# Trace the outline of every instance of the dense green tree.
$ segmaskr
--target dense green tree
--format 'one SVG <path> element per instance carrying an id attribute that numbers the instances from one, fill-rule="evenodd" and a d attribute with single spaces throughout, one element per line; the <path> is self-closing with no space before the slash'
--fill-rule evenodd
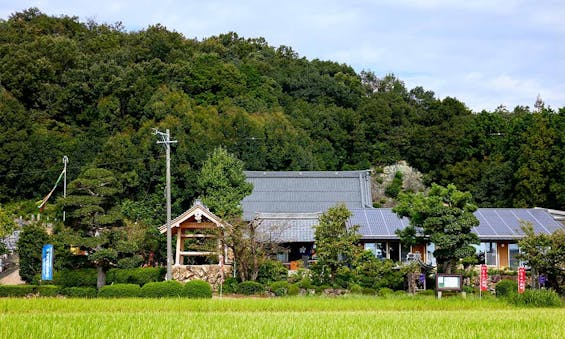
<path id="1" fill-rule="evenodd" d="M 560 293 L 565 279 L 565 231 L 559 230 L 551 234 L 546 234 L 542 233 L 536 234 L 531 224 L 527 223 L 522 223 L 521 228 L 525 235 L 519 242 L 520 250 L 520 254 L 516 257 L 532 268 L 535 278 L 541 274 L 545 276 L 550 287 Z"/>
<path id="2" fill-rule="evenodd" d="M 99 168 L 93 168 L 87 170 L 68 185 L 68 195 L 66 199 L 61 199 L 60 202 L 65 204 L 68 211 L 68 224 L 75 232 L 69 236 L 70 245 L 79 246 L 87 251 L 89 261 L 95 265 L 98 271 L 98 279 L 97 284 L 99 288 L 104 286 L 106 273 L 110 267 L 117 264 L 120 254 L 125 253 L 131 253 L 136 250 L 135 245 L 128 242 L 122 230 L 119 229 L 122 224 L 122 215 L 115 197 L 122 189 L 117 180 L 111 171 Z"/>
<path id="3" fill-rule="evenodd" d="M 241 202 L 245 196 L 251 194 L 253 188 L 252 184 L 246 181 L 246 177 L 243 171 L 243 163 L 225 150 L 224 148 L 219 147 L 210 155 L 202 167 L 198 180 L 198 184 L 201 194 L 200 198 L 205 205 L 214 213 L 220 217 L 225 219 L 241 217 L 242 213 Z"/>
<path id="4" fill-rule="evenodd" d="M 434 184 L 426 196 L 424 193 L 406 194 L 401 194 L 399 204 L 392 210 L 400 217 L 408 217 L 410 221 L 409 230 L 398 233 L 402 241 L 407 243 L 414 242 L 414 237 L 422 237 L 435 244 L 435 250 L 433 254 L 437 261 L 438 268 L 441 272 L 452 273 L 461 259 L 471 256 L 476 252 L 472 244 L 479 244 L 479 237 L 470 231 L 480 223 L 473 213 L 477 208 L 472 202 L 471 193 L 458 191 L 454 185 L 442 186 Z"/>
<path id="5" fill-rule="evenodd" d="M 17 251 L 19 259 L 19 274 L 22 279 L 23 280 L 29 283 L 33 280 L 35 275 L 41 273 L 42 267 L 42 250 L 44 245 L 48 244 L 49 240 L 49 236 L 43 224 L 37 223 L 33 223 L 23 227 L 18 240 L 17 247 Z"/>
<path id="6" fill-rule="evenodd" d="M 360 238 L 358 231 L 359 225 L 348 225 L 347 221 L 352 214 L 343 203 L 330 208 L 319 217 L 319 223 L 315 227 L 314 237 L 315 241 L 317 260 L 315 267 L 315 271 L 322 275 L 322 280 L 327 277 L 328 281 L 321 281 L 324 283 L 328 283 L 332 284 L 336 282 L 339 269 L 343 267 L 351 267 L 362 250 L 357 244 Z"/>
<path id="7" fill-rule="evenodd" d="M 151 132 L 151 127 L 169 128 L 178 142 L 172 158 L 173 213 L 178 213 L 196 197 L 198 189 L 196 178 L 207 156 L 214 148 L 222 146 L 244 162 L 246 168 L 256 170 L 331 170 L 364 169 L 405 160 L 424 174 L 427 183 L 452 184 L 472 192 L 479 206 L 544 206 L 565 210 L 563 170 L 565 129 L 563 108 L 556 112 L 540 103 L 531 111 L 529 107 L 516 107 L 512 111 L 502 106 L 491 112 L 472 114 L 465 104 L 454 98 L 436 98 L 434 92 L 420 87 L 410 89 L 393 74 L 378 76 L 370 71 L 356 73 L 350 66 L 326 60 L 308 60 L 288 46 L 272 47 L 262 38 L 243 38 L 234 31 L 200 40 L 187 38 L 159 24 L 128 33 L 121 24 L 100 24 L 93 21 L 81 22 L 75 17 L 46 15 L 36 8 L 30 8 L 0 21 L 0 202 L 37 199 L 47 192 L 61 169 L 61 160 L 64 155 L 70 158 L 69 181 L 89 167 L 105 168 L 114 172 L 123 189 L 115 200 L 129 199 L 148 208 L 154 196 L 161 196 L 164 183 L 162 153 Z"/>

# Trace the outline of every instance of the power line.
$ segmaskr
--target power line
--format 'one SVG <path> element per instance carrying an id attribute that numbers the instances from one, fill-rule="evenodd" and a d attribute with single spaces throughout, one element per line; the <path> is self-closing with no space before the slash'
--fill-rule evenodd
<path id="1" fill-rule="evenodd" d="M 59 169 L 50 169 L 30 171 L 23 171 L 15 172 L 4 174 L 0 174 L 0 177 L 14 176 L 18 176 L 32 174 L 48 173 L 55 172 L 59 172 Z M 116 164 L 131 163 L 137 162 L 150 159 L 154 159 L 154 157 L 145 157 L 143 158 L 138 158 L 125 160 L 121 161 L 117 161 L 102 163 L 95 163 L 96 166 L 107 166 Z M 73 166 L 68 166 L 67 169 L 79 169 L 88 165 L 75 165 Z M 164 158 L 164 155 L 160 155 L 156 158 Z"/>

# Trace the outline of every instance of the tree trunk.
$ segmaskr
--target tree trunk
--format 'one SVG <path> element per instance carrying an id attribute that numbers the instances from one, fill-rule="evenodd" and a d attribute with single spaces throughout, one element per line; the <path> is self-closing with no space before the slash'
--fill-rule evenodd
<path id="1" fill-rule="evenodd" d="M 105 267 L 99 266 L 97 268 L 97 288 L 100 289 L 105 285 L 106 281 L 106 272 L 104 268 Z"/>

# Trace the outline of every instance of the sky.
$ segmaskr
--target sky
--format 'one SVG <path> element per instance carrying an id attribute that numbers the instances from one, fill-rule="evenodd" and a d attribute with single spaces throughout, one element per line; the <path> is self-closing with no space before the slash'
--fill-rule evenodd
<path id="1" fill-rule="evenodd" d="M 357 71 L 371 71 L 380 77 L 393 73 L 410 89 L 419 86 L 435 92 L 437 98 L 456 97 L 476 113 L 482 110 L 492 111 L 501 105 L 510 110 L 519 105 L 533 107 L 538 94 L 546 105 L 556 110 L 565 106 L 565 0 L 281 0 L 276 1 L 262 0 L 239 1 L 235 0 L 87 0 L 0 0 L 0 18 L 6 20 L 11 14 L 35 6 L 44 13 L 55 16 L 65 15 L 78 17 L 82 23 L 90 20 L 110 24 L 121 22 L 127 31 L 140 31 L 151 25 L 160 24 L 189 38 L 201 39 L 233 31 L 245 38 L 263 37 L 272 46 L 289 46 L 303 58 L 329 60 L 350 65 Z"/>

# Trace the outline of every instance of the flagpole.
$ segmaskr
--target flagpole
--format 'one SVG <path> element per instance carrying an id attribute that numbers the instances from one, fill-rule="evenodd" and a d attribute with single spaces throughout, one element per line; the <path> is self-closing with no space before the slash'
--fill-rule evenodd
<path id="1" fill-rule="evenodd" d="M 65 222 L 65 216 L 66 216 L 64 208 L 65 208 L 66 198 L 66 187 L 67 169 L 68 158 L 66 155 L 63 157 L 64 171 L 64 190 L 63 194 L 64 192 L 63 213 L 63 222 Z"/>

